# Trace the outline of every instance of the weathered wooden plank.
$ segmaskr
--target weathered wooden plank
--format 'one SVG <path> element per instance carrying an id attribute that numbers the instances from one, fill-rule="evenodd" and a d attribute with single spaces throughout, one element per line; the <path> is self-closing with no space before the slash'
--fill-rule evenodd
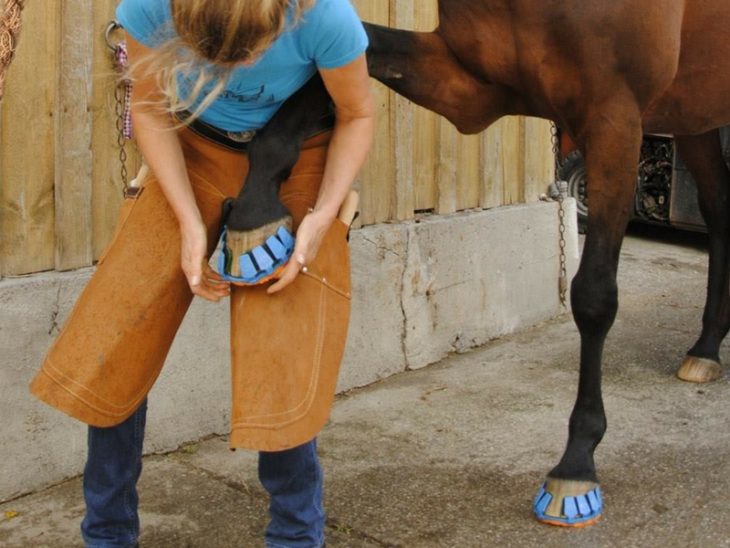
<path id="1" fill-rule="evenodd" d="M 510 116 L 502 119 L 502 159 L 504 172 L 503 205 L 518 203 L 524 201 L 524 117 Z"/>
<path id="2" fill-rule="evenodd" d="M 395 95 L 391 114 L 392 134 L 395 143 L 394 174 L 391 197 L 391 218 L 395 220 L 406 220 L 412 218 L 414 214 L 415 204 L 413 165 L 414 150 L 413 113 L 413 107 L 405 98 Z"/>
<path id="3" fill-rule="evenodd" d="M 504 170 L 502 150 L 502 133 L 503 125 L 501 121 L 494 124 L 480 135 L 480 141 L 481 151 L 480 155 L 481 181 L 479 204 L 482 208 L 490 208 L 502 205 L 504 180 Z"/>
<path id="4" fill-rule="evenodd" d="M 438 154 L 439 162 L 438 166 L 437 191 L 438 198 L 436 212 L 440 214 L 454 213 L 457 209 L 457 190 L 456 186 L 457 170 L 457 164 L 459 159 L 458 148 L 457 146 L 459 138 L 457 131 L 447 120 L 441 119 L 439 126 Z"/>
<path id="5" fill-rule="evenodd" d="M 390 109 L 394 101 L 393 93 L 379 83 L 373 82 L 373 90 L 375 97 L 377 111 L 375 141 L 366 163 L 358 179 L 358 185 L 361 191 L 361 215 L 360 222 L 364 225 L 387 221 L 390 217 L 394 171 L 394 148 L 393 144 Z M 354 4 L 360 17 L 364 20 L 388 26 L 390 19 L 390 0 L 355 0 Z"/>
<path id="6" fill-rule="evenodd" d="M 15 59 L 8 73 L 0 123 L 0 251 L 2 275 L 15 275 L 52 269 L 54 265 L 54 190 L 55 110 L 57 81 L 59 4 L 55 2 L 28 2 L 23 13 L 23 30 Z"/>
<path id="7" fill-rule="evenodd" d="M 66 270 L 90 265 L 92 261 L 92 226 L 91 207 L 92 203 L 91 134 L 91 100 L 93 33 L 92 0 L 61 0 L 59 86 L 57 100 L 57 113 L 55 171 L 55 266 L 57 270 Z"/>
<path id="8" fill-rule="evenodd" d="M 433 113 L 421 107 L 414 106 L 414 149 L 413 153 L 414 175 L 415 208 L 419 210 L 435 210 L 437 206 L 438 195 L 437 188 L 439 157 L 438 150 L 439 128 L 440 118 Z M 419 31 L 432 31 L 438 23 L 437 0 L 419 0 L 419 4 L 415 10 L 414 22 L 413 29 Z"/>
<path id="9" fill-rule="evenodd" d="M 460 135 L 457 142 L 458 162 L 456 184 L 457 206 L 457 210 L 461 210 L 478 207 L 479 203 L 480 183 L 480 141 L 478 136 L 474 135 Z"/>
<path id="10" fill-rule="evenodd" d="M 406 220 L 413 217 L 415 206 L 413 164 L 414 152 L 414 141 L 417 137 L 414 133 L 414 107 L 408 100 L 396 94 L 392 103 L 391 122 L 393 141 L 395 150 L 394 165 L 395 170 L 391 196 L 391 218 L 395 220 Z M 412 1 L 391 1 L 390 20 L 390 25 L 397 28 L 412 28 L 414 24 L 414 6 Z"/>
<path id="11" fill-rule="evenodd" d="M 548 185 L 554 180 L 554 159 L 552 149 L 550 122 L 535 118 L 525 118 L 525 141 L 524 164 L 525 179 L 524 184 L 524 200 L 528 202 L 539 200 L 540 195 L 546 192 Z"/>
<path id="12" fill-rule="evenodd" d="M 418 210 L 435 210 L 437 199 L 437 191 L 436 187 L 438 159 L 438 134 L 439 120 L 434 114 L 420 107 L 414 107 L 414 135 L 415 135 L 413 155 L 414 173 L 414 188 L 415 200 L 414 207 Z"/>

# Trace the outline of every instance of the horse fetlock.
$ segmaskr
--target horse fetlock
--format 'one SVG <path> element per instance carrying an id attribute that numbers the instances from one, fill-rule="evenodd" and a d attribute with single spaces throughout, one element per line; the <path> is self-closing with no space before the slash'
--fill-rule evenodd
<path id="1" fill-rule="evenodd" d="M 588 444 L 583 444 L 580 448 L 570 442 L 560 462 L 548 474 L 549 478 L 564 480 L 593 482 L 598 483 L 598 480 L 593 455 L 595 447 Z"/>
<path id="2" fill-rule="evenodd" d="M 594 459 L 594 452 L 601 440 L 605 431 L 605 422 L 602 428 L 599 422 L 594 422 L 592 428 L 587 428 L 583 426 L 581 430 L 576 429 L 575 421 L 571 420 L 569 440 L 560 462 L 549 472 L 549 477 L 559 479 L 581 481 L 590 481 L 597 482 L 596 469 Z"/>
<path id="3" fill-rule="evenodd" d="M 716 329 L 713 329 L 714 325 L 705 318 L 703 321 L 703 330 L 697 341 L 687 352 L 687 357 L 693 357 L 700 358 L 720 363 L 720 358 L 719 354 L 720 346 L 726 334 L 727 333 L 718 334 Z"/>
<path id="4" fill-rule="evenodd" d="M 239 198 L 226 200 L 223 205 L 224 224 L 228 227 L 229 231 L 242 232 L 254 231 L 281 221 L 292 216 L 275 194 L 267 200 L 254 200 L 245 195 Z"/>

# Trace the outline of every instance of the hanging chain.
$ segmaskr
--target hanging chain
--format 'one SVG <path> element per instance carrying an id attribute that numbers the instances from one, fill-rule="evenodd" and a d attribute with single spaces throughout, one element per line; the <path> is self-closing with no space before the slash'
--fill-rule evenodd
<path id="1" fill-rule="evenodd" d="M 129 188 L 128 179 L 128 171 L 126 165 L 128 157 L 126 150 L 126 137 L 124 133 L 124 113 L 125 109 L 124 98 L 125 94 L 124 89 L 124 84 L 120 84 L 116 86 L 114 93 L 116 119 L 117 143 L 119 152 L 120 170 L 120 174 L 125 196 Z"/>
<path id="2" fill-rule="evenodd" d="M 117 138 L 117 143 L 119 152 L 120 176 L 123 187 L 124 198 L 135 198 L 141 190 L 140 186 L 130 185 L 127 164 L 128 157 L 126 145 L 128 140 L 132 139 L 132 130 L 130 106 L 132 89 L 132 84 L 127 74 L 128 60 L 126 45 L 125 41 L 120 41 L 115 44 L 111 43 L 111 33 L 117 29 L 121 29 L 121 25 L 115 21 L 111 21 L 107 27 L 105 34 L 105 40 L 113 55 L 113 62 L 119 78 L 114 91 Z"/>
<path id="3" fill-rule="evenodd" d="M 564 200 L 567 194 L 567 182 L 560 180 L 559 173 L 560 164 L 559 155 L 559 142 L 557 125 L 551 121 L 551 137 L 552 149 L 554 160 L 554 177 L 556 182 L 557 192 L 559 227 L 559 256 L 560 266 L 558 286 L 560 302 L 563 307 L 567 307 L 567 297 L 568 281 L 567 277 L 566 242 L 565 236 L 566 230 Z"/>

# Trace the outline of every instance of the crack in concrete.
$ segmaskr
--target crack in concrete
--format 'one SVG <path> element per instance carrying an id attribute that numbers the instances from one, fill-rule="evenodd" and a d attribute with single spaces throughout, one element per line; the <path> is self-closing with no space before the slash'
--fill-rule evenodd
<path id="1" fill-rule="evenodd" d="M 368 238 L 363 235 L 362 238 L 365 241 L 371 244 L 375 247 L 377 251 L 386 253 L 390 253 L 400 258 L 404 258 L 399 253 Z"/>
<path id="2" fill-rule="evenodd" d="M 408 332 L 408 316 L 405 308 L 404 299 L 406 278 L 408 271 L 410 255 L 411 237 L 411 231 L 406 228 L 405 247 L 405 257 L 403 263 L 403 268 L 400 282 L 399 295 L 399 304 L 402 316 L 401 347 L 406 371 L 410 370 L 410 365 L 408 357 L 406 340 Z"/>
<path id="3" fill-rule="evenodd" d="M 268 500 L 268 497 L 264 496 L 260 493 L 252 489 L 249 485 L 244 482 L 239 482 L 229 478 L 224 475 L 214 472 L 206 468 L 198 466 L 191 462 L 187 462 L 184 458 L 178 458 L 174 459 L 180 464 L 190 469 L 198 472 L 210 479 L 223 484 L 230 489 L 243 494 L 254 499 Z"/>
<path id="4" fill-rule="evenodd" d="M 449 284 L 444 286 L 433 288 L 429 288 L 426 294 L 427 297 L 433 296 L 437 293 L 467 284 L 471 283 L 475 280 L 471 279 L 467 279 L 469 280 L 460 281 Z"/>
<path id="5" fill-rule="evenodd" d="M 62 284 L 58 283 L 57 288 L 55 299 L 51 313 L 50 327 L 48 331 L 48 335 L 53 335 L 55 330 L 55 333 L 59 333 L 60 329 L 57 320 L 58 315 L 60 311 L 60 301 L 61 285 Z"/>
<path id="6" fill-rule="evenodd" d="M 402 548 L 401 544 L 384 541 L 376 537 L 349 525 L 341 523 L 337 518 L 329 517 L 326 520 L 326 526 L 329 528 L 347 535 L 356 539 L 369 542 L 383 548 Z"/>

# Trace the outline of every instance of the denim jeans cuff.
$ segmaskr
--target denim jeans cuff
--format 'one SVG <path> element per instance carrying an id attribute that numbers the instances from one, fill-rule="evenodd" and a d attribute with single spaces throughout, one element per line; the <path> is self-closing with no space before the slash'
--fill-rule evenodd
<path id="1" fill-rule="evenodd" d="M 84 538 L 84 547 L 87 548 L 139 548 L 139 542 L 136 540 L 130 543 L 120 544 L 116 542 L 108 543 L 110 542 L 103 542 L 101 543 L 92 541 L 92 542 L 87 541 Z"/>
<path id="2" fill-rule="evenodd" d="M 264 544 L 266 548 L 291 548 L 290 546 L 282 545 L 268 541 Z M 320 543 L 313 547 L 311 548 L 322 548 L 326 545 L 323 539 Z"/>

